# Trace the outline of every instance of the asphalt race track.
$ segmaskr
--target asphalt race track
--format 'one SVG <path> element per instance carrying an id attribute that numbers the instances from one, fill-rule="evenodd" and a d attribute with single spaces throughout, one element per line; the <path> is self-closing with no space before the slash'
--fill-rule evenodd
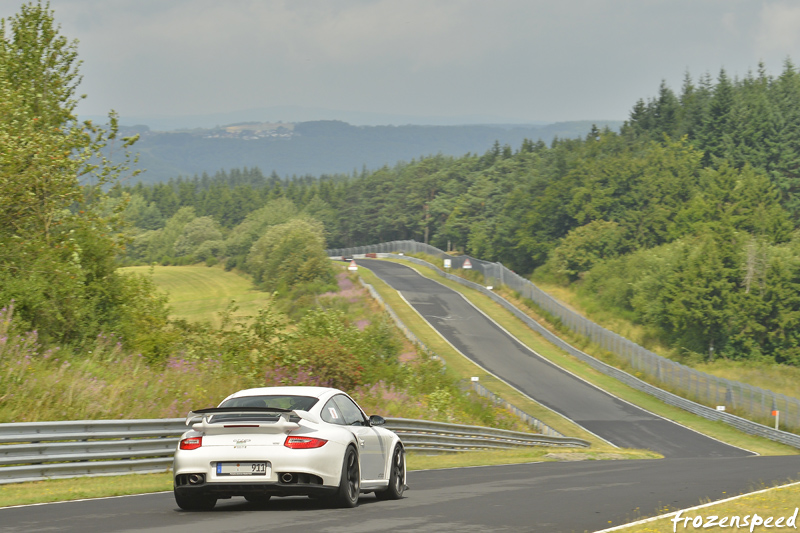
<path id="1" fill-rule="evenodd" d="M 410 489 L 400 501 L 379 501 L 371 495 L 364 495 L 356 509 L 331 509 L 305 497 L 277 498 L 260 507 L 239 498 L 219 501 L 214 511 L 191 513 L 178 510 L 171 492 L 144 495 L 0 509 L 0 532 L 165 532 L 173 533 L 222 532 L 269 532 L 363 533 L 397 531 L 424 533 L 455 532 L 575 532 L 596 531 L 649 516 L 800 479 L 800 456 L 760 457 L 703 436 L 627 404 L 562 371 L 522 347 L 457 294 L 402 265 L 386 262 L 359 260 L 396 288 L 461 351 L 530 395 L 618 445 L 656 449 L 668 458 L 658 460 L 558 462 L 409 472 L 408 481 Z"/>
<path id="2" fill-rule="evenodd" d="M 454 532 L 574 532 L 594 531 L 634 520 L 641 515 L 654 514 L 668 506 L 674 509 L 697 505 L 701 498 L 719 499 L 761 487 L 760 480 L 784 480 L 798 477 L 800 461 L 797 457 L 750 457 L 746 458 L 705 458 L 628 461 L 594 461 L 563 463 L 544 463 L 431 471 L 409 472 L 410 489 L 400 501 L 378 501 L 371 495 L 364 495 L 356 509 L 327 509 L 318 502 L 304 497 L 276 498 L 261 507 L 250 504 L 240 497 L 220 501 L 212 512 L 189 513 L 178 510 L 171 493 L 167 493 L 0 509 L 0 533 L 71 532 L 161 532 L 165 533 L 232 532 L 240 533 L 263 532 L 366 533 L 392 531 L 427 533 Z"/>
<path id="3" fill-rule="evenodd" d="M 619 447 L 651 449 L 671 458 L 706 457 L 748 457 L 751 452 L 727 445 L 618 399 L 554 365 L 525 347 L 473 306 L 460 294 L 433 280 L 423 277 L 411 268 L 394 262 L 360 259 L 358 264 L 369 269 L 402 294 L 404 298 L 456 348 L 481 366 L 551 409 L 564 415 L 598 436 Z"/>

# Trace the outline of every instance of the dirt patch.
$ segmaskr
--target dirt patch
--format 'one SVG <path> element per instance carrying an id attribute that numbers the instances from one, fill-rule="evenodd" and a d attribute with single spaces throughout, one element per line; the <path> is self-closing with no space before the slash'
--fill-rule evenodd
<path id="1" fill-rule="evenodd" d="M 348 278 L 348 274 L 345 272 L 337 274 L 337 284 L 339 288 L 339 292 L 329 292 L 319 295 L 322 297 L 340 297 L 346 299 L 349 303 L 354 303 L 366 293 L 365 289 Z"/>
<path id="2" fill-rule="evenodd" d="M 401 353 L 398 358 L 401 363 L 406 363 L 412 361 L 416 359 L 417 355 L 416 351 L 406 351 L 402 353 Z"/>
<path id="3" fill-rule="evenodd" d="M 580 461 L 592 459 L 590 455 L 583 453 L 548 453 L 543 457 L 563 461 Z"/>
<path id="4" fill-rule="evenodd" d="M 561 461 L 573 461 L 596 460 L 623 460 L 628 458 L 622 454 L 612 453 L 589 454 L 577 452 L 578 453 L 555 452 L 557 453 L 549 453 L 544 456 L 545 458 L 554 459 Z"/>
<path id="5" fill-rule="evenodd" d="M 625 456 L 620 454 L 612 453 L 603 453 L 598 455 L 597 456 L 598 459 L 615 460 L 623 460 L 629 458 Z"/>

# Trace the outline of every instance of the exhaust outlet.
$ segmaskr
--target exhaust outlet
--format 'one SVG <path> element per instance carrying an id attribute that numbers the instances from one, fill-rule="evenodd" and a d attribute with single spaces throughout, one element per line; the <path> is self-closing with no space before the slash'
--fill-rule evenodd
<path id="1" fill-rule="evenodd" d="M 204 481 L 204 476 L 201 474 L 192 474 L 188 476 L 188 481 L 190 485 L 195 485 L 202 484 Z"/>
<path id="2" fill-rule="evenodd" d="M 285 473 L 281 475 L 281 481 L 284 483 L 292 483 L 292 482 L 294 478 L 293 474 L 289 473 Z"/>

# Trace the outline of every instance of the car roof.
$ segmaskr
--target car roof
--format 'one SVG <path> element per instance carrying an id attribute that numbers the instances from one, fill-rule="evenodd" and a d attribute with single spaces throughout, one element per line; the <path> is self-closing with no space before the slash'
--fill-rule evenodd
<path id="1" fill-rule="evenodd" d="M 236 392 L 228 396 L 225 400 L 238 397 L 260 395 L 289 395 L 306 396 L 320 398 L 343 392 L 337 389 L 326 387 L 302 386 L 279 386 L 277 387 L 264 387 L 247 389 Z"/>

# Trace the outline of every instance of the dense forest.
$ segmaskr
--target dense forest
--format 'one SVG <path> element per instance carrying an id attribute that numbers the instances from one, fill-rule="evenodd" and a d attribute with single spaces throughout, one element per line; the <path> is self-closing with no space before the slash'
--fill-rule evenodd
<path id="1" fill-rule="evenodd" d="M 776 78 L 760 64 L 757 73 L 731 79 L 725 70 L 693 80 L 688 74 L 679 93 L 662 83 L 655 98 L 636 102 L 620 131 L 592 128 L 582 139 L 555 139 L 550 145 L 525 139 L 518 148 L 496 142 L 484 153 L 453 157 L 437 155 L 360 173 L 297 177 L 286 181 L 253 167 L 112 190 L 112 197 L 129 199 L 124 215 L 132 225 L 125 261 L 173 263 L 225 261 L 228 268 L 253 268 L 252 247 L 270 226 L 298 218 L 322 222 L 328 246 L 341 247 L 410 238 L 502 263 L 520 273 L 576 286 L 619 314 L 653 328 L 676 350 L 710 359 L 721 357 L 800 364 L 800 239 L 797 229 L 800 218 L 800 74 L 789 60 Z"/>

